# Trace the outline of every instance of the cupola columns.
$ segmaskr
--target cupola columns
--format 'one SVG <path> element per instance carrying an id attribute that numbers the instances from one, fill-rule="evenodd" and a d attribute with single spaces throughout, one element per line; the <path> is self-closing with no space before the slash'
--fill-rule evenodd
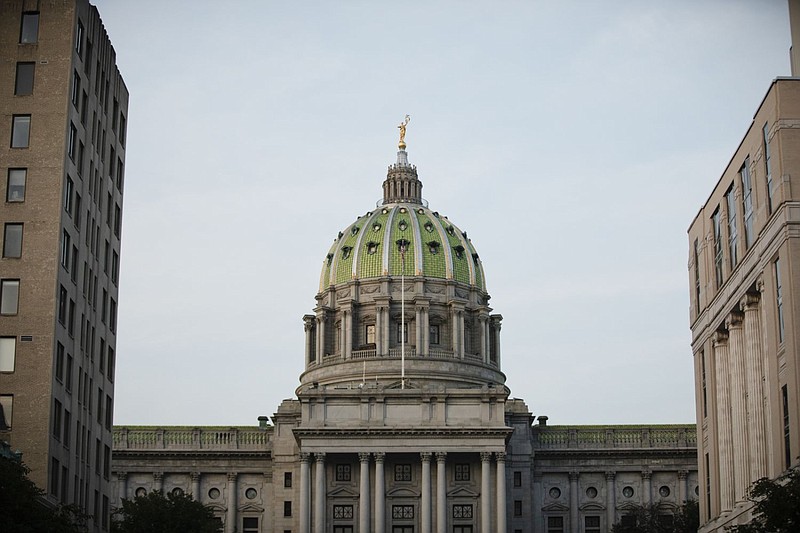
<path id="1" fill-rule="evenodd" d="M 388 167 L 387 177 L 383 184 L 383 204 L 403 203 L 422 204 L 422 182 L 418 179 L 417 170 L 415 166 L 408 163 L 407 154 L 403 146 L 397 153 L 397 162 Z"/>

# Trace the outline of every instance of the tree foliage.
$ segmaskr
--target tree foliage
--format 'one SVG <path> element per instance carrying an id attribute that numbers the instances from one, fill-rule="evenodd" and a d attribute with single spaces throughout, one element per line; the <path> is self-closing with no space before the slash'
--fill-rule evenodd
<path id="1" fill-rule="evenodd" d="M 35 485 L 28 477 L 30 471 L 22 462 L 0 456 L 0 523 L 3 532 L 24 533 L 81 533 L 86 531 L 86 516 L 74 505 L 53 507 L 44 503 L 44 491 Z"/>
<path id="2" fill-rule="evenodd" d="M 112 522 L 112 533 L 184 533 L 190 531 L 194 533 L 220 533 L 222 524 L 214 517 L 212 510 L 201 503 L 193 499 L 191 495 L 169 493 L 165 495 L 160 491 L 154 491 L 142 496 L 138 496 L 131 500 L 127 499 L 122 501 L 122 506 L 114 511 Z"/>
<path id="3" fill-rule="evenodd" d="M 753 483 L 748 492 L 748 499 L 754 503 L 752 512 L 754 517 L 749 524 L 734 526 L 728 529 L 731 533 L 797 533 L 800 529 L 800 470 L 792 469 L 775 480 L 764 478 L 760 479 Z"/>
<path id="4" fill-rule="evenodd" d="M 694 500 L 688 500 L 674 513 L 667 512 L 664 507 L 655 504 L 635 506 L 628 514 L 634 517 L 635 524 L 624 525 L 620 521 L 612 526 L 612 533 L 696 533 L 699 526 L 699 510 L 698 503 Z"/>

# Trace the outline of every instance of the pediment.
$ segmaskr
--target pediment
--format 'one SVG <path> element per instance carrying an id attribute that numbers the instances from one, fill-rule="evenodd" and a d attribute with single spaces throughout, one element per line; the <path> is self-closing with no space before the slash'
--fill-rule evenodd
<path id="1" fill-rule="evenodd" d="M 332 490 L 327 493 L 328 497 L 341 498 L 358 498 L 359 494 L 353 490 L 347 487 L 339 487 Z"/>
<path id="2" fill-rule="evenodd" d="M 228 509 L 226 507 L 220 504 L 216 503 L 205 504 L 205 506 L 210 508 L 212 511 L 221 513 L 225 513 Z"/>
<path id="3" fill-rule="evenodd" d="M 557 512 L 565 512 L 569 511 L 569 507 L 566 506 L 560 503 L 553 503 L 542 507 L 542 511 Z"/>
<path id="4" fill-rule="evenodd" d="M 628 510 L 632 511 L 637 509 L 640 507 L 638 504 L 631 502 L 625 502 L 623 503 L 618 505 L 616 509 L 623 510 Z"/>
<path id="5" fill-rule="evenodd" d="M 605 510 L 606 508 L 605 506 L 595 502 L 589 502 L 579 506 L 579 509 L 584 510 Z"/>
<path id="6" fill-rule="evenodd" d="M 419 492 L 412 489 L 403 487 L 399 487 L 390 490 L 386 492 L 387 497 L 396 498 L 416 498 L 420 496 Z"/>
<path id="7" fill-rule="evenodd" d="M 447 493 L 448 498 L 454 497 L 471 498 L 478 498 L 479 494 L 466 487 L 459 487 Z"/>
<path id="8" fill-rule="evenodd" d="M 384 388 L 388 389 L 399 389 L 403 388 L 402 381 L 398 380 L 389 384 Z M 420 389 L 419 385 L 409 380 L 406 380 L 404 389 Z"/>
<path id="9" fill-rule="evenodd" d="M 264 508 L 251 503 L 246 503 L 248 504 L 243 505 L 238 508 L 240 512 L 257 513 L 264 513 Z"/>

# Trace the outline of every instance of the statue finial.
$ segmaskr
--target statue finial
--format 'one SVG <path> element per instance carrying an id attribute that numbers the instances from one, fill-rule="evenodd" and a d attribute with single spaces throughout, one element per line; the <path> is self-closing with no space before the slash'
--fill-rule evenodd
<path id="1" fill-rule="evenodd" d="M 406 146 L 405 141 L 406 128 L 410 120 L 410 116 L 406 113 L 404 120 L 397 126 L 400 131 L 400 138 L 398 146 L 399 150 L 405 150 Z"/>

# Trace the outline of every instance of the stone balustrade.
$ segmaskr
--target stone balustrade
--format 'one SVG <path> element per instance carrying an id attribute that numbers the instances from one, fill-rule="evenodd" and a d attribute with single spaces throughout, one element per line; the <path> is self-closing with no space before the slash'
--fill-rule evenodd
<path id="1" fill-rule="evenodd" d="M 265 450 L 270 449 L 272 432 L 271 428 L 266 430 L 255 427 L 234 427 L 230 428 L 216 427 L 164 427 L 119 426 L 114 428 L 113 437 L 114 451 L 131 450 Z"/>
<path id="2" fill-rule="evenodd" d="M 569 449 L 574 448 L 583 449 L 606 448 L 684 448 L 697 446 L 696 429 L 694 425 L 666 425 L 662 426 L 582 426 L 578 427 L 562 426 L 533 427 L 533 440 L 534 448 L 541 449 Z"/>

